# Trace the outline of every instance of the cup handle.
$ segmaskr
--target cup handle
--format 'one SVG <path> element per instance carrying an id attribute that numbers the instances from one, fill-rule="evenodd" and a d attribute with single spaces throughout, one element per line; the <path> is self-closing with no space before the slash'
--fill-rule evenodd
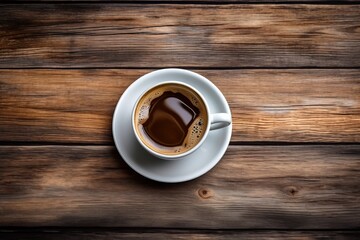
<path id="1" fill-rule="evenodd" d="M 213 130 L 229 126 L 231 123 L 231 118 L 230 114 L 224 113 L 215 113 L 210 115 L 210 121 L 211 127 L 210 125 L 210 130 Z"/>

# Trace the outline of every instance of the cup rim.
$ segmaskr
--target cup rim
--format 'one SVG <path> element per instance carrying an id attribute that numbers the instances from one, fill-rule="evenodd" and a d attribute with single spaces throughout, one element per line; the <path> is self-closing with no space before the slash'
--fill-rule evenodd
<path id="1" fill-rule="evenodd" d="M 210 112 L 209 107 L 207 102 L 201 93 L 196 89 L 190 85 L 189 84 L 178 81 L 165 81 L 160 83 L 153 85 L 142 92 L 142 93 L 138 98 L 135 103 L 132 111 L 132 115 L 131 122 L 133 131 L 136 138 L 140 145 L 150 153 L 157 157 L 167 160 L 175 160 L 190 154 L 199 148 L 205 140 L 209 132 L 210 128 Z M 141 99 L 146 93 L 154 88 L 166 84 L 176 84 L 184 86 L 190 89 L 196 93 L 201 99 L 205 106 L 207 117 L 207 126 L 201 140 L 194 146 L 190 149 L 182 153 L 178 154 L 169 155 L 160 153 L 152 149 L 145 144 L 138 135 L 134 121 L 136 109 L 138 104 Z"/>

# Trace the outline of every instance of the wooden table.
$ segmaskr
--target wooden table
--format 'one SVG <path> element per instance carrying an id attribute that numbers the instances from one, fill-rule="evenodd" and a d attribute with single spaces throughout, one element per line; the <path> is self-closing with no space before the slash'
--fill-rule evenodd
<path id="1" fill-rule="evenodd" d="M 65 0 L 60 3 L 35 1 L 0 5 L 0 239 L 131 239 L 139 237 L 149 239 L 269 239 L 360 239 L 360 5 L 355 1 L 337 1 L 287 0 L 276 3 L 235 0 L 230 2 L 214 1 L 178 2 L 166 1 L 146 2 L 77 1 Z M 233 114 L 233 132 L 230 146 L 220 163 L 204 176 L 188 182 L 177 184 L 157 183 L 140 176 L 124 163 L 114 146 L 111 131 L 112 114 L 119 98 L 128 86 L 140 76 L 153 70 L 167 67 L 179 67 L 193 70 L 210 79 L 225 94 Z"/>

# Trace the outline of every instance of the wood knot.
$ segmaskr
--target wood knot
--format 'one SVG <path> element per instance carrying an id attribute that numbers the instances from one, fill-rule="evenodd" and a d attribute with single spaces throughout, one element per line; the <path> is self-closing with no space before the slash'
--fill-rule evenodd
<path id="1" fill-rule="evenodd" d="M 212 192 L 209 190 L 204 188 L 200 188 L 198 191 L 198 194 L 201 198 L 206 199 L 207 199 L 212 197 Z"/>
<path id="2" fill-rule="evenodd" d="M 285 188 L 285 191 L 288 195 L 293 196 L 297 195 L 299 191 L 299 189 L 297 187 L 293 186 L 289 186 Z"/>

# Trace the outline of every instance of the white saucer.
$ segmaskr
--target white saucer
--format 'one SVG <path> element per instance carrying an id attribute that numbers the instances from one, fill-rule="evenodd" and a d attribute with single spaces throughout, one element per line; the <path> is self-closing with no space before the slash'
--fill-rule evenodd
<path id="1" fill-rule="evenodd" d="M 112 128 L 115 144 L 120 154 L 126 163 L 134 170 L 140 174 L 150 179 L 162 182 L 167 182 L 171 183 L 187 181 L 198 177 L 207 172 L 217 164 L 224 154 L 229 144 L 232 130 L 232 125 L 221 129 L 210 131 L 206 139 L 200 148 L 194 152 L 180 159 L 170 161 L 156 158 L 145 150 L 141 146 L 137 141 L 132 129 L 131 118 L 134 105 L 139 96 L 147 89 L 156 84 L 171 80 L 187 83 L 197 89 L 204 97 L 207 101 L 209 105 L 211 113 L 218 113 L 223 112 L 231 114 L 228 104 L 225 98 L 218 88 L 208 80 L 200 75 L 193 72 L 181 69 L 163 69 L 146 74 L 141 77 L 128 87 L 121 97 L 115 109 Z"/>

